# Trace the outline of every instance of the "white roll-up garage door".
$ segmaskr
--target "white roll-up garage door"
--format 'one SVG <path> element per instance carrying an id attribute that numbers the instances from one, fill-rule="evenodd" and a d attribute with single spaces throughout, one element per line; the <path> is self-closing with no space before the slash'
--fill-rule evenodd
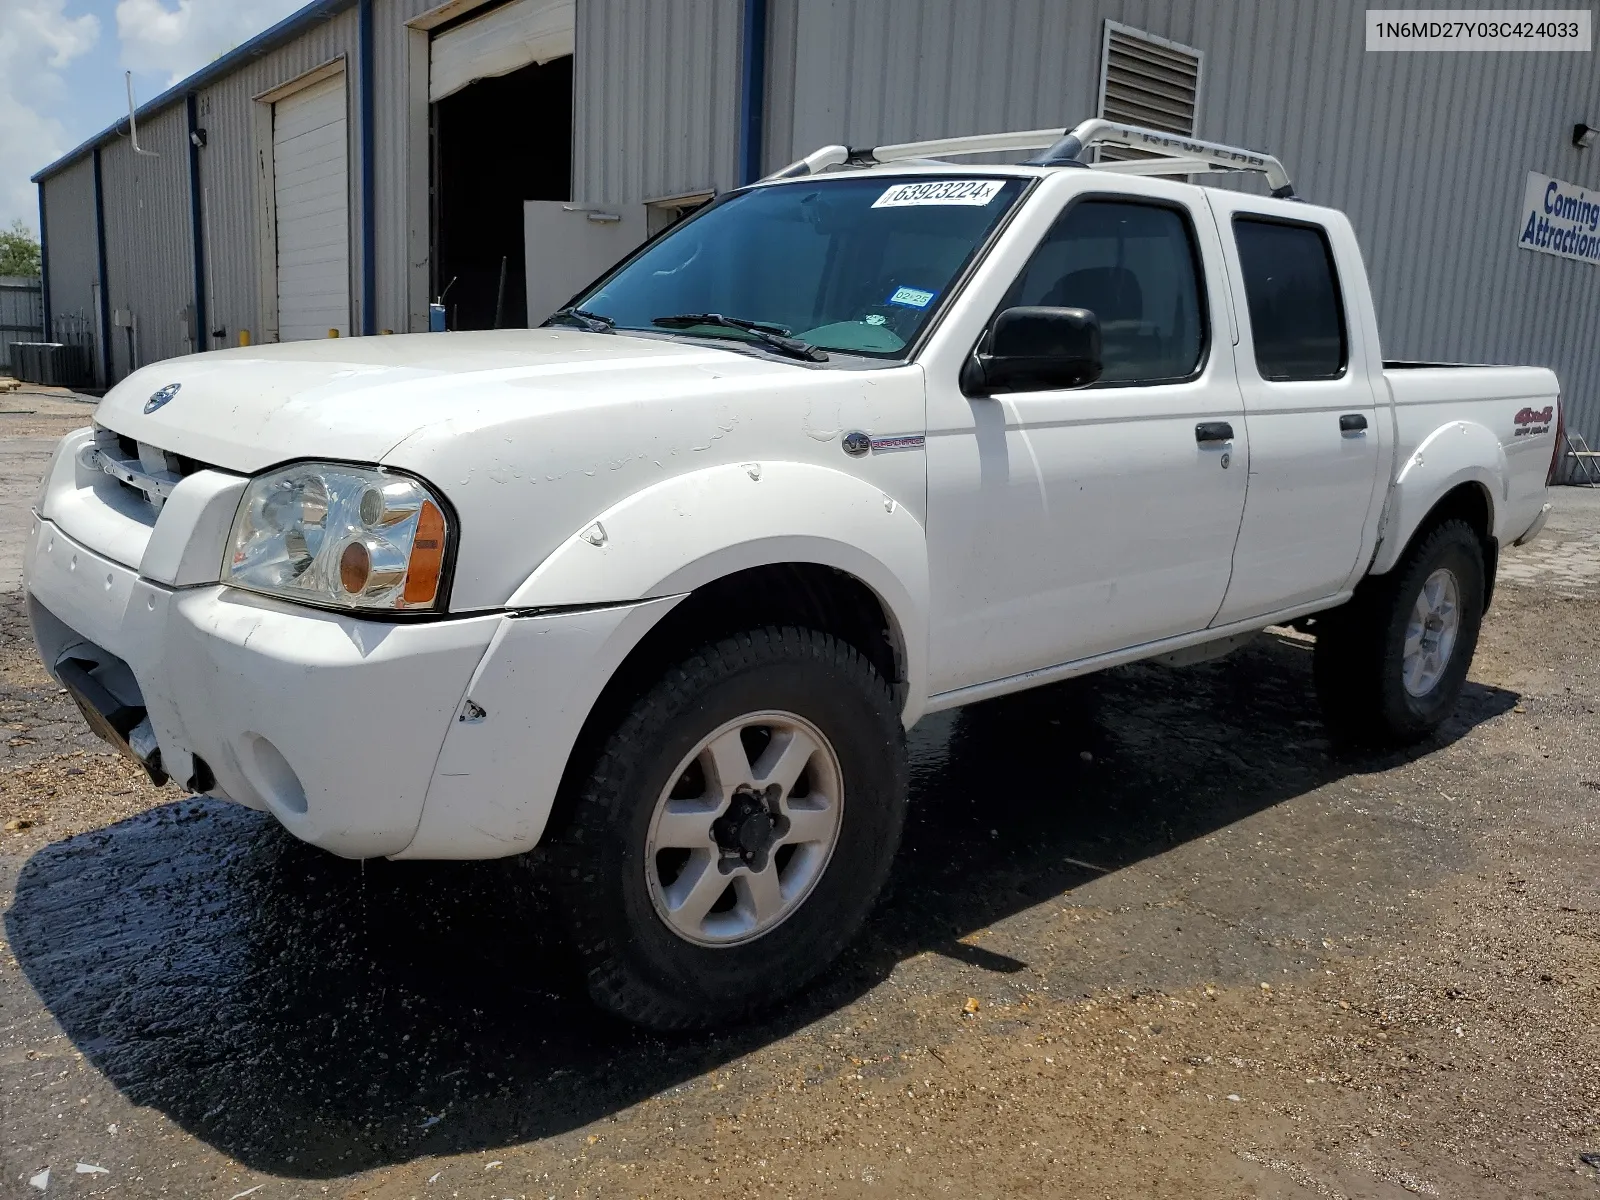
<path id="1" fill-rule="evenodd" d="M 349 188 L 345 73 L 341 72 L 277 101 L 273 107 L 273 146 L 279 336 L 282 341 L 326 337 L 330 328 L 348 336 L 350 324 Z"/>
<path id="2" fill-rule="evenodd" d="M 534 63 L 543 63 L 574 53 L 575 0 L 515 0 L 432 38 L 430 54 L 430 102 L 437 102 L 478 79 L 499 77 Z"/>

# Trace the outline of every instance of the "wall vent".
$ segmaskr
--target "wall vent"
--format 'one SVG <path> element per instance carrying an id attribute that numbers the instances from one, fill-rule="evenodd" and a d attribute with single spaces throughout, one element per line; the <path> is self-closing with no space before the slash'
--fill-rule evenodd
<path id="1" fill-rule="evenodd" d="M 1105 22 L 1102 61 L 1099 115 L 1111 120 L 1179 134 L 1195 135 L 1201 77 L 1202 51 L 1109 20 Z M 1146 157 L 1140 152 L 1118 148 L 1102 148 L 1101 157 Z"/>

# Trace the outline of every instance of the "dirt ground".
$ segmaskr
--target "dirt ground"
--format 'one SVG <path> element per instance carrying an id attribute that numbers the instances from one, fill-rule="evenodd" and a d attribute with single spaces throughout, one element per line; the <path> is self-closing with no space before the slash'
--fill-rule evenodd
<path id="1" fill-rule="evenodd" d="M 1224 661 L 1179 672 L 1140 666 L 931 719 L 915 730 L 913 812 L 894 881 L 862 939 L 816 989 L 763 1024 L 685 1040 L 645 1035 L 595 1015 L 554 939 L 536 875 L 508 864 L 347 863 L 301 846 L 263 815 L 155 788 L 93 740 L 31 655 L 11 557 L 0 563 L 0 1192 L 72 1196 L 471 1198 L 821 1196 L 1590 1196 L 1600 1187 L 1599 843 L 1600 492 L 1561 488 L 1550 529 L 1531 547 L 1510 551 L 1461 712 L 1437 741 L 1408 753 L 1357 756 L 1332 750 L 1315 715 L 1306 638 L 1270 635 Z M 14 558 L 50 438 L 86 418 L 70 399 L 0 396 L 0 445 L 0 545 Z"/>

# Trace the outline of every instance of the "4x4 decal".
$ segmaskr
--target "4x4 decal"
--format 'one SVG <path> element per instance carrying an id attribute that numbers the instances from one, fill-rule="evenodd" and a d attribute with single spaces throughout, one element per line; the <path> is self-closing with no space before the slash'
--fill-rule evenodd
<path id="1" fill-rule="evenodd" d="M 1554 416 L 1554 407 L 1548 405 L 1538 411 L 1527 406 L 1517 412 L 1512 421 L 1516 426 L 1514 437 L 1520 437 L 1541 434 L 1547 431 Z"/>

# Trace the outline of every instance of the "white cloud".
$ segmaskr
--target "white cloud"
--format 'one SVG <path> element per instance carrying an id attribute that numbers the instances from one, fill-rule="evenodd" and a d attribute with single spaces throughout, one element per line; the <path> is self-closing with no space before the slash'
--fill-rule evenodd
<path id="1" fill-rule="evenodd" d="M 100 22 L 94 15 L 66 16 L 64 0 L 6 0 L 4 18 L 0 20 L 0 226 L 20 217 L 37 232 L 37 191 L 28 176 L 71 148 L 64 124 L 50 114 L 66 94 L 61 70 L 93 48 L 100 34 Z"/>
<path id="2" fill-rule="evenodd" d="M 115 13 L 124 66 L 136 71 L 165 75 L 171 85 L 300 8 L 305 0 L 175 0 L 175 7 L 169 7 L 169 0 L 118 0 Z"/>

